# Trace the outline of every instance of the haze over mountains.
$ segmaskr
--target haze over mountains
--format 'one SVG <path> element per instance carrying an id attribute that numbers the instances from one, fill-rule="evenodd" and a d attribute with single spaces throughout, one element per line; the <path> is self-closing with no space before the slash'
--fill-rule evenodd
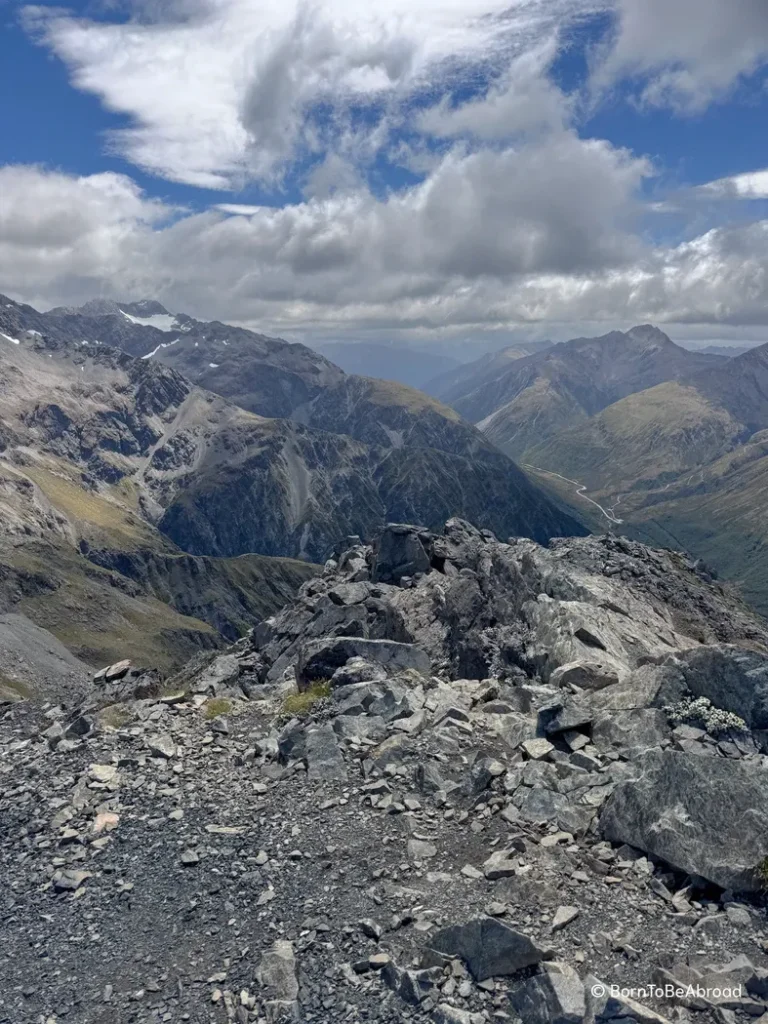
<path id="1" fill-rule="evenodd" d="M 390 519 L 436 525 L 457 512 L 503 536 L 520 534 L 539 539 L 585 531 L 579 522 L 546 496 L 479 431 L 436 400 L 401 385 L 349 375 L 312 350 L 219 323 L 202 323 L 146 302 L 119 307 L 101 302 L 43 313 L 2 296 L 0 300 L 0 495 L 4 523 L 0 545 L 0 598 L 5 609 L 19 610 L 49 628 L 85 660 L 103 661 L 124 648 L 140 621 L 155 664 L 176 662 L 197 647 L 215 645 L 222 634 L 231 637 L 283 601 L 345 535 L 368 536 Z"/>

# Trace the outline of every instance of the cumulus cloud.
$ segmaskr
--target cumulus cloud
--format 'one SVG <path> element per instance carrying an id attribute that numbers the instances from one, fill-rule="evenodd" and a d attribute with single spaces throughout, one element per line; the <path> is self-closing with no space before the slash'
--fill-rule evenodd
<path id="1" fill-rule="evenodd" d="M 142 236 L 153 237 L 152 228 L 158 227 L 173 214 L 173 210 L 145 196 L 131 178 L 111 172 L 79 177 L 30 166 L 0 166 L 0 280 L 6 290 L 26 295 L 31 299 L 98 294 L 114 280 L 125 277 L 125 287 L 132 287 L 136 278 L 135 269 L 140 263 L 135 245 Z"/>
<path id="2" fill-rule="evenodd" d="M 640 100 L 650 106 L 669 106 L 680 112 L 695 113 L 704 110 L 710 103 L 726 94 L 740 81 L 748 77 L 768 61 L 768 4 L 762 0 L 617 0 L 617 31 L 595 74 L 595 83 L 602 86 L 626 76 L 635 76 L 641 81 Z"/>
<path id="3" fill-rule="evenodd" d="M 164 179 L 222 192 L 221 202 L 202 213 L 170 209 L 142 192 L 130 177 L 111 173 L 79 177 L 32 167 L 0 167 L 0 288 L 36 304 L 70 303 L 93 297 L 157 297 L 172 309 L 291 335 L 495 331 L 544 324 L 625 323 L 641 320 L 719 325 L 768 323 L 764 222 L 719 226 L 730 208 L 723 198 L 768 198 L 766 171 L 735 175 L 673 196 L 643 200 L 645 182 L 657 171 L 643 156 L 577 133 L 585 96 L 563 92 L 550 73 L 575 23 L 595 13 L 613 14 L 612 28 L 594 53 L 588 85 L 598 98 L 619 82 L 644 104 L 699 111 L 757 71 L 768 57 L 767 0 L 479 0 L 390 0 L 386 5 L 345 0 L 126 0 L 128 19 L 89 20 L 55 6 L 24 8 L 29 31 L 67 65 L 72 83 L 126 118 L 125 127 L 111 134 L 108 144 L 131 163 Z M 691 239 L 660 248 L 645 231 L 649 217 L 671 214 L 688 221 Z M 279 207 L 252 204 L 248 182 L 306 197 Z M 394 186 L 381 166 L 411 170 L 418 184 Z"/>
<path id="4" fill-rule="evenodd" d="M 744 199 L 749 200 L 768 199 L 768 168 L 758 171 L 746 172 L 715 180 L 698 187 L 696 191 L 702 196 L 717 199 Z"/>
<path id="5" fill-rule="evenodd" d="M 448 156 L 427 183 L 383 200 L 367 192 L 313 199 L 283 208 L 249 207 L 181 215 L 145 198 L 132 182 L 115 174 L 76 178 L 35 168 L 3 168 L 0 173 L 0 278 L 9 294 L 40 305 L 82 301 L 95 295 L 126 298 L 157 297 L 173 310 L 245 323 L 288 336 L 387 334 L 466 332 L 477 334 L 540 324 L 659 322 L 735 325 L 768 324 L 767 221 L 716 229 L 670 249 L 642 245 L 629 229 L 635 192 L 649 167 L 624 152 L 565 135 L 527 154 L 528 165 L 520 167 L 512 151 Z"/>

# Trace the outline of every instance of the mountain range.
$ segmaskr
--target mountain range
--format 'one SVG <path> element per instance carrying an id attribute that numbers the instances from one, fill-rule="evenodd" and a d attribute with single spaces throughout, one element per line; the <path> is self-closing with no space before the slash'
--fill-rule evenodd
<path id="1" fill-rule="evenodd" d="M 20 611 L 50 630 L 81 658 L 99 663 L 129 648 L 139 630 L 155 664 L 175 663 L 198 647 L 214 646 L 280 606 L 344 535 L 368 536 L 389 520 L 417 521 L 429 528 L 458 513 L 502 536 L 524 535 L 541 541 L 586 530 L 558 499 L 550 499 L 478 430 L 435 399 L 400 384 L 350 375 L 310 349 L 219 323 L 202 323 L 149 302 L 122 305 L 100 302 L 43 313 L 0 296 L 0 498 L 4 525 L 0 534 L 0 610 Z"/>
<path id="2" fill-rule="evenodd" d="M 580 338 L 550 346 L 519 357 L 513 348 L 505 366 L 503 353 L 485 363 L 466 368 L 461 380 L 446 387 L 431 387 L 431 391 L 481 428 L 492 441 L 513 458 L 519 457 L 530 447 L 559 430 L 572 427 L 629 394 L 669 380 L 675 380 L 722 362 L 724 358 L 689 351 L 676 345 L 657 328 L 645 324 L 626 333 L 615 331 L 599 338 Z"/>
<path id="3" fill-rule="evenodd" d="M 593 529 L 612 528 L 647 542 L 688 549 L 727 577 L 738 581 L 747 597 L 762 611 L 768 611 L 768 541 L 764 512 L 768 495 L 768 344 L 731 357 L 680 348 L 659 329 L 645 325 L 593 339 L 576 339 L 513 361 L 506 371 L 494 377 L 477 366 L 464 368 L 464 377 L 435 390 L 476 423 L 488 437 L 563 500 L 578 502 Z"/>

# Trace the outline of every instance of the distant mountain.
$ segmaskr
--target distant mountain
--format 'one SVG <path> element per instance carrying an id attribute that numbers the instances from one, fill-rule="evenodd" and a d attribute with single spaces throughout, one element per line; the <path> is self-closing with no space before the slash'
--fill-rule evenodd
<path id="1" fill-rule="evenodd" d="M 477 424 L 494 443 L 513 458 L 519 458 L 529 448 L 561 430 L 578 424 L 624 396 L 665 381 L 687 377 L 707 367 L 722 364 L 722 358 L 691 352 L 676 345 L 662 332 L 648 324 L 625 332 L 614 332 L 598 338 L 583 338 L 557 344 L 541 352 L 513 361 L 507 369 L 493 376 L 489 374 L 473 389 L 453 398 L 451 404 L 464 416 Z"/>
<path id="2" fill-rule="evenodd" d="M 115 346 L 134 356 L 159 360 L 205 388 L 230 397 L 244 408 L 269 417 L 290 416 L 296 408 L 314 397 L 321 388 L 342 378 L 344 373 L 328 360 L 304 345 L 290 343 L 219 322 L 200 322 L 184 314 L 171 314 L 157 302 L 146 300 L 136 303 L 105 303 L 99 300 L 76 309 L 60 308 L 41 315 L 27 307 L 26 322 L 44 332 L 49 339 L 86 340 Z"/>
<path id="3" fill-rule="evenodd" d="M 734 358 L 745 353 L 755 346 L 739 345 L 730 346 L 728 345 L 709 345 L 705 346 L 698 346 L 692 350 L 704 354 L 718 355 L 728 358 Z"/>
<path id="4" fill-rule="evenodd" d="M 533 487 L 523 473 L 453 410 L 403 385 L 350 376 L 307 349 L 235 330 L 226 337 L 215 337 L 216 325 L 197 325 L 177 347 L 193 370 L 199 366 L 197 353 L 216 344 L 240 371 L 219 375 L 218 386 L 234 390 L 241 406 L 194 384 L 160 359 L 157 337 L 171 337 L 173 331 L 127 320 L 125 311 L 84 317 L 83 312 L 43 314 L 2 297 L 0 305 L 0 468 L 7 500 L 0 535 L 0 577 L 9 581 L 5 599 L 25 590 L 24 573 L 35 581 L 27 616 L 48 615 L 82 658 L 100 660 L 131 636 L 129 622 L 142 620 L 142 630 L 169 659 L 191 646 L 210 645 L 274 608 L 313 569 L 300 567 L 290 557 L 322 562 L 342 535 L 370 535 L 387 520 L 408 518 L 430 526 L 458 512 L 504 536 L 521 534 L 540 539 L 585 531 L 579 522 Z M 135 358 L 94 338 L 106 325 L 121 335 L 127 348 L 148 348 L 145 358 Z M 59 580 L 55 615 L 45 597 L 45 575 Z M 242 406 L 270 411 L 276 404 L 291 411 L 292 419 L 267 418 Z M 143 307 L 147 319 L 172 315 Z"/>
<path id="5" fill-rule="evenodd" d="M 768 614 L 768 521 L 765 515 L 768 490 L 768 353 L 767 344 L 680 382 L 668 382 L 622 399 L 576 427 L 562 431 L 526 451 L 523 462 L 544 472 L 539 479 L 565 498 L 574 498 L 574 486 L 550 474 L 557 473 L 586 487 L 588 495 L 623 519 L 620 529 L 649 540 L 681 546 L 706 559 L 727 576 L 739 580 L 751 600 Z"/>
<path id="6" fill-rule="evenodd" d="M 487 353 L 475 360 L 441 372 L 432 377 L 423 384 L 423 390 L 449 404 L 493 381 L 502 373 L 507 371 L 512 362 L 545 350 L 551 347 L 551 343 L 544 341 L 509 346 L 500 350 Z"/>
<path id="7" fill-rule="evenodd" d="M 340 367 L 347 373 L 394 381 L 416 388 L 423 388 L 427 381 L 439 373 L 446 373 L 462 365 L 459 360 L 436 351 L 430 352 L 409 348 L 403 345 L 390 345 L 360 342 L 350 343 L 339 342 L 335 343 L 320 343 L 311 347 Z"/>

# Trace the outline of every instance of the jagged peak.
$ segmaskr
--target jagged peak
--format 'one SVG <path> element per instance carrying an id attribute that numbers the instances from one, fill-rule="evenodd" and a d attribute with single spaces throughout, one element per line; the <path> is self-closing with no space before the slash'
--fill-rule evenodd
<path id="1" fill-rule="evenodd" d="M 144 298 L 135 302 L 118 304 L 121 311 L 133 316 L 140 318 L 146 318 L 159 315 L 171 315 L 170 311 L 165 308 L 161 303 L 153 299 Z"/>

